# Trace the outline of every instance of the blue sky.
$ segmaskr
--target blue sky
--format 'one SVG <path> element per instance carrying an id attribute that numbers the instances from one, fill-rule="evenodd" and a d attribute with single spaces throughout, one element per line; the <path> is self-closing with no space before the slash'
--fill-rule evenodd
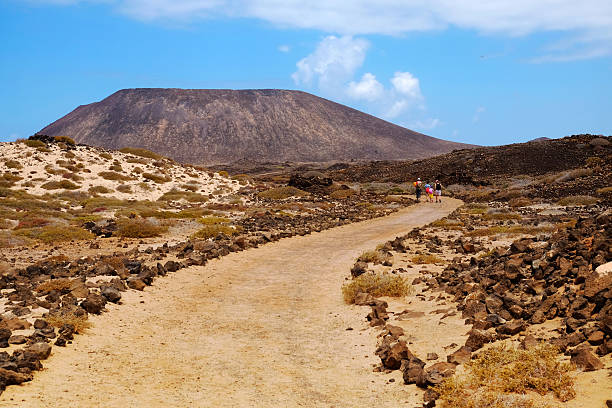
<path id="1" fill-rule="evenodd" d="M 439 138 L 485 145 L 495 145 L 526 141 L 538 137 L 559 137 L 579 133 L 612 134 L 612 3 L 608 0 L 588 0 L 581 2 L 562 0 L 500 0 L 480 1 L 422 0 L 337 1 L 257 0 L 34 0 L 28 1 L 0 0 L 0 90 L 0 141 L 7 141 L 29 136 L 80 105 L 101 100 L 119 89 L 141 87 L 199 88 L 271 88 L 300 89 L 353 107 L 390 121 Z"/>

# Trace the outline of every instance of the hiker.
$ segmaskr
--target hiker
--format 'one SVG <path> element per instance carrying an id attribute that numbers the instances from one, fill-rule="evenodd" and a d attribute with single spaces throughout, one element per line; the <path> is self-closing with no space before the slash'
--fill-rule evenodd
<path id="1" fill-rule="evenodd" d="M 433 190 L 428 181 L 425 185 L 425 191 L 427 195 L 427 201 L 429 202 L 433 202 Z"/>
<path id="2" fill-rule="evenodd" d="M 441 204 L 441 194 L 442 186 L 438 179 L 435 182 L 435 193 L 434 191 L 436 203 L 440 202 Z"/>
<path id="3" fill-rule="evenodd" d="M 418 202 L 420 202 L 421 192 L 421 182 L 420 178 L 417 178 L 417 181 L 414 182 L 416 198 L 417 203 Z"/>

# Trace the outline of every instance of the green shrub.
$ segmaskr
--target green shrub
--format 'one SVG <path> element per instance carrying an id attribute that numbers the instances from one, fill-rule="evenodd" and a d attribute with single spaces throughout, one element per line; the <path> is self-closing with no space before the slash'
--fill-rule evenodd
<path id="1" fill-rule="evenodd" d="M 350 304 L 354 303 L 357 293 L 368 293 L 375 297 L 383 296 L 396 297 L 401 297 L 412 293 L 412 287 L 407 278 L 395 274 L 387 273 L 379 273 L 367 272 L 357 277 L 342 287 L 343 298 L 346 303 Z"/>
<path id="2" fill-rule="evenodd" d="M 260 198 L 276 200 L 282 199 L 286 199 L 292 197 L 301 197 L 309 195 L 309 193 L 294 187 L 290 186 L 284 187 L 278 187 L 269 189 L 258 194 Z"/>
<path id="3" fill-rule="evenodd" d="M 24 144 L 29 147 L 36 148 L 45 148 L 46 146 L 47 145 L 43 142 L 39 140 L 35 140 L 27 139 L 28 140 L 23 140 L 23 144 Z"/>
<path id="4" fill-rule="evenodd" d="M 189 202 L 204 202 L 208 201 L 208 197 L 204 195 L 187 191 L 181 191 L 173 190 L 163 194 L 157 201 L 177 201 L 183 199 Z"/>
<path id="5" fill-rule="evenodd" d="M 201 218 L 197 221 L 205 225 L 223 224 L 227 224 L 231 222 L 231 220 L 227 218 L 214 216 L 210 216 L 202 218 Z"/>
<path id="6" fill-rule="evenodd" d="M 78 227 L 66 225 L 62 225 L 60 226 L 46 226 L 38 228 L 21 229 L 15 232 L 16 235 L 38 240 L 47 243 L 51 243 L 64 241 L 93 239 L 94 235 L 88 231 Z"/>

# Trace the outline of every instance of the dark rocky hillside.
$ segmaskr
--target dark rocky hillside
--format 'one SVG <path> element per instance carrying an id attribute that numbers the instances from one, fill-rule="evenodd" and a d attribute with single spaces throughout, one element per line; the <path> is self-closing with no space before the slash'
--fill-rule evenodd
<path id="1" fill-rule="evenodd" d="M 81 143 L 112 149 L 127 147 L 139 147 L 148 149 L 183 162 L 198 164 L 230 163 L 239 160 L 257 162 L 271 161 L 318 162 L 359 159 L 372 160 L 412 159 L 442 153 L 469 146 L 433 138 L 390 123 L 348 107 L 304 92 L 283 90 L 193 90 L 171 89 L 124 89 L 99 102 L 80 106 L 72 112 L 41 130 L 41 134 L 68 136 Z"/>
<path id="2" fill-rule="evenodd" d="M 414 181 L 418 176 L 424 181 L 432 181 L 439 178 L 444 185 L 457 184 L 498 188 L 501 198 L 506 193 L 521 193 L 526 195 L 551 198 L 575 195 L 601 195 L 610 201 L 612 180 L 612 137 L 605 137 L 594 135 L 576 135 L 559 139 L 538 140 L 526 143 L 458 150 L 432 158 L 410 161 L 379 161 L 343 166 L 336 165 L 337 170 L 328 171 L 334 180 L 369 182 L 391 182 L 398 183 Z"/>

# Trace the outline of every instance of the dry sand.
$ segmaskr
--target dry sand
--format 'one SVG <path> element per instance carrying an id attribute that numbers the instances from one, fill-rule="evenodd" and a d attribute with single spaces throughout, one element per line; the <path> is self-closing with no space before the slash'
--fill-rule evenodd
<path id="1" fill-rule="evenodd" d="M 377 331 L 365 323 L 366 308 L 343 304 L 340 288 L 355 259 L 360 253 L 396 236 L 448 214 L 461 204 L 458 200 L 446 199 L 442 205 L 423 203 L 386 217 L 349 225 L 303 237 L 287 239 L 210 262 L 207 266 L 187 268 L 161 279 L 143 293 L 131 291 L 125 293 L 122 306 L 110 305 L 111 313 L 91 317 L 94 327 L 65 349 L 54 347 L 52 356 L 31 383 L 7 388 L 0 398 L 0 405 L 8 407 L 252 407 L 306 406 L 311 407 L 376 407 L 416 406 L 421 400 L 421 393 L 396 381 L 389 384 L 390 375 L 372 372 L 372 365 L 380 361 L 374 354 Z"/>

